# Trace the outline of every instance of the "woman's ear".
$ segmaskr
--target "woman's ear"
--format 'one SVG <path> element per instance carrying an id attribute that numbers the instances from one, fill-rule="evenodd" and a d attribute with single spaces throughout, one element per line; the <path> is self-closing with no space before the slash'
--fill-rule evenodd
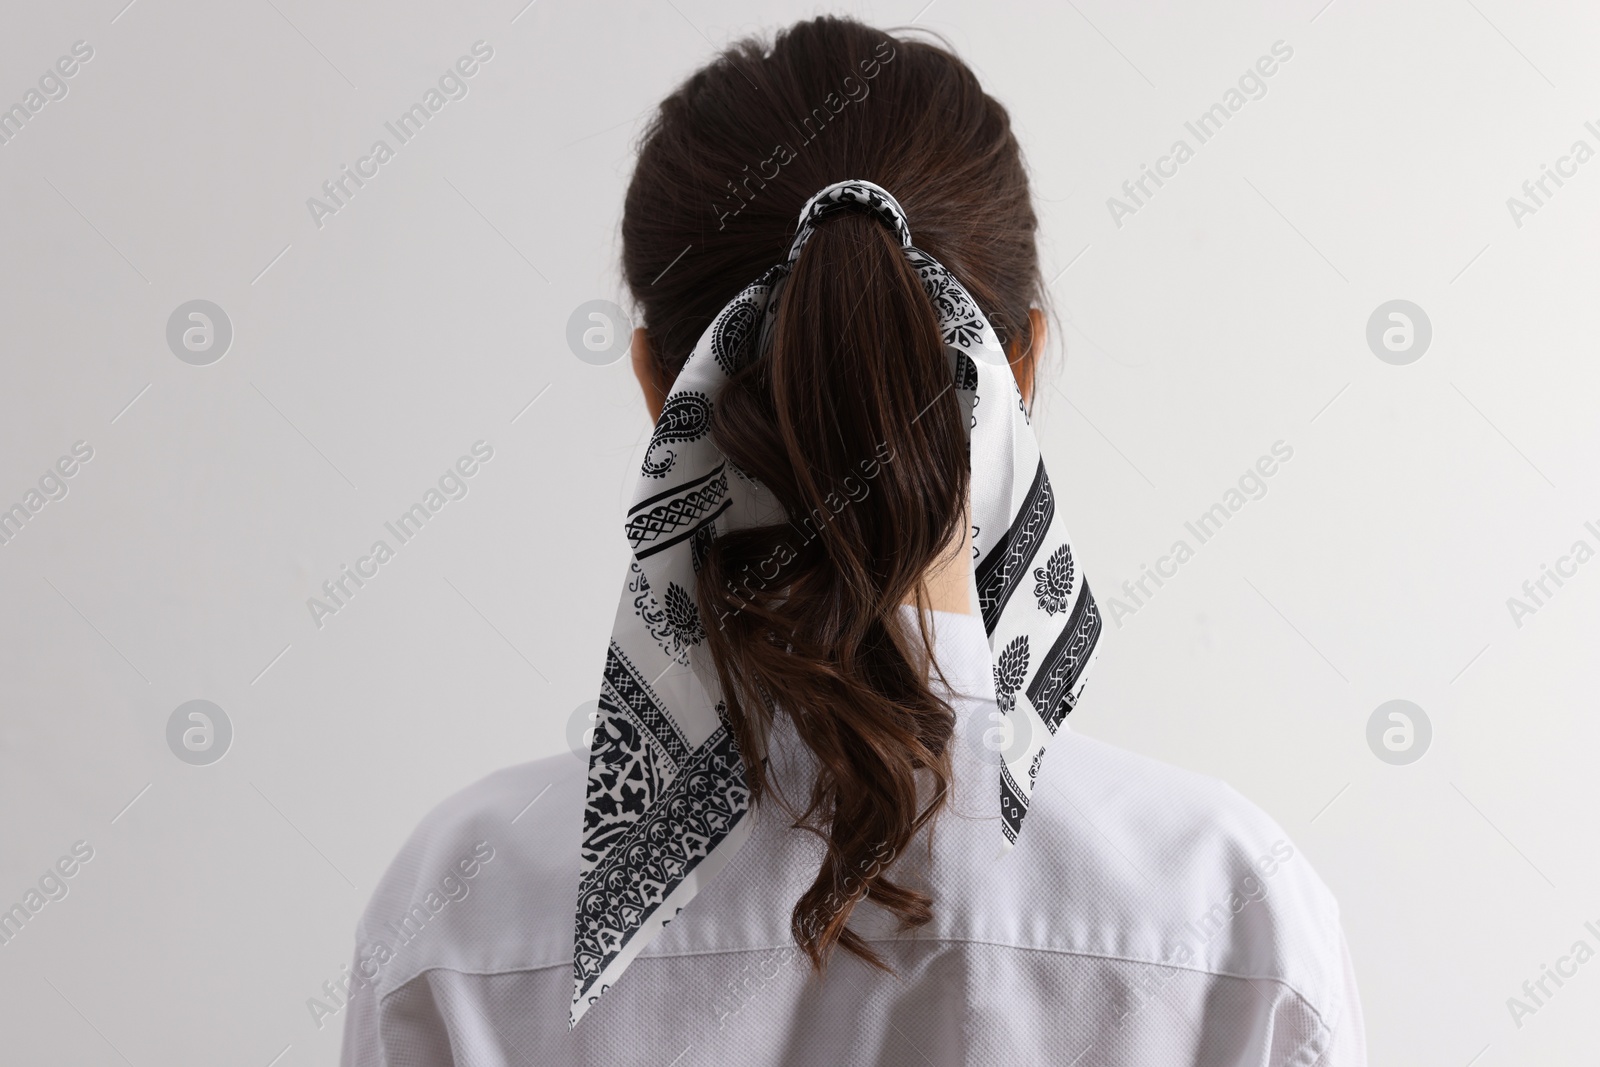
<path id="1" fill-rule="evenodd" d="M 663 371 L 655 357 L 652 344 L 645 328 L 637 328 L 632 332 L 631 349 L 631 362 L 653 424 L 659 420 L 668 390 Z"/>
<path id="2" fill-rule="evenodd" d="M 1020 346 L 1014 345 L 1009 361 L 1025 404 L 1031 404 L 1036 374 L 1044 353 L 1047 340 L 1047 319 L 1040 308 L 1029 308 L 1031 344 L 1026 352 L 1020 351 Z"/>

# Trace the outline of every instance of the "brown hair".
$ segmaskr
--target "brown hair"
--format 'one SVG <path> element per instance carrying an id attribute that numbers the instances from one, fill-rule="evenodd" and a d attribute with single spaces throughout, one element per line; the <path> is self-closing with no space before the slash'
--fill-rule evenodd
<path id="1" fill-rule="evenodd" d="M 711 434 L 732 465 L 770 489 L 789 521 L 724 533 L 708 545 L 698 568 L 697 595 L 711 653 L 754 800 L 761 801 L 770 786 L 761 757 L 767 726 L 781 708 L 817 761 L 817 778 L 796 823 L 825 842 L 821 870 L 793 909 L 793 935 L 820 970 L 835 944 L 881 968 L 879 957 L 845 923 L 863 896 L 894 912 L 904 928 L 926 924 L 931 914 L 928 894 L 892 882 L 886 869 L 944 804 L 950 781 L 954 711 L 929 688 L 927 630 L 917 647 L 898 625 L 898 606 L 910 597 L 924 603 L 923 575 L 962 534 L 970 472 L 961 411 L 933 307 L 889 229 L 863 214 L 842 211 L 821 222 L 792 270 L 777 311 L 771 349 L 735 373 L 716 403 Z M 642 314 L 664 382 L 674 378 L 714 316 L 734 295 L 786 255 L 801 206 L 824 185 L 865 178 L 887 189 L 904 207 L 915 244 L 944 264 L 970 291 L 1014 354 L 1033 349 L 1029 309 L 1042 297 L 1027 176 L 1006 112 L 953 53 L 933 43 L 894 37 L 853 20 L 825 17 L 793 25 L 773 40 L 737 42 L 665 99 L 643 137 L 622 220 L 623 272 Z"/>

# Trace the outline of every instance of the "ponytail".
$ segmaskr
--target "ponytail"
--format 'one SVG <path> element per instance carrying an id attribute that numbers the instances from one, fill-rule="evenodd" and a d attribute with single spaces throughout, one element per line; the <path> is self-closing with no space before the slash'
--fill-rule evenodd
<path id="1" fill-rule="evenodd" d="M 892 882 L 886 870 L 943 806 L 951 779 L 952 708 L 929 687 L 930 643 L 924 626 L 917 641 L 900 626 L 900 604 L 926 601 L 922 579 L 931 566 L 962 544 L 970 473 L 961 411 L 933 306 L 893 233 L 864 214 L 844 211 L 820 223 L 791 270 L 777 309 L 770 351 L 735 373 L 719 399 L 711 433 L 736 469 L 766 486 L 785 511 L 772 524 L 731 531 L 706 544 L 696 588 L 710 648 L 754 801 L 770 788 L 761 748 L 774 713 L 785 713 L 817 762 L 817 775 L 805 808 L 784 802 L 797 827 L 815 833 L 825 845 L 821 869 L 793 909 L 793 936 L 820 971 L 835 944 L 880 969 L 885 964 L 846 924 L 856 903 L 865 897 L 896 914 L 904 930 L 925 924 L 931 916 L 928 894 Z"/>
<path id="2" fill-rule="evenodd" d="M 933 308 L 903 250 L 879 222 L 847 210 L 818 222 L 779 295 L 769 349 L 737 370 L 719 392 L 710 430 L 733 472 L 761 482 L 783 508 L 765 527 L 730 530 L 701 546 L 695 591 L 730 725 L 754 799 L 766 793 L 765 730 L 775 713 L 788 716 L 819 767 L 814 789 L 783 807 L 824 843 L 820 872 L 793 910 L 795 938 L 820 969 L 835 944 L 874 964 L 880 961 L 845 925 L 863 895 L 896 914 L 907 928 L 928 921 L 930 900 L 889 878 L 895 860 L 940 808 L 949 785 L 953 712 L 928 686 L 928 634 L 902 625 L 899 604 L 916 597 L 924 575 L 963 533 L 969 474 L 964 419 Z M 910 219 L 918 247 L 958 277 L 1012 353 L 1033 350 L 1030 309 L 1044 300 L 1026 168 L 1006 110 L 946 46 L 917 34 L 892 35 L 849 19 L 822 17 L 733 45 L 667 97 L 643 134 L 622 220 L 623 272 L 649 333 L 662 381 L 673 382 L 723 306 L 791 248 L 797 208 L 829 183 L 856 177 L 890 190 Z M 816 107 L 848 80 L 871 91 L 835 115 Z"/>

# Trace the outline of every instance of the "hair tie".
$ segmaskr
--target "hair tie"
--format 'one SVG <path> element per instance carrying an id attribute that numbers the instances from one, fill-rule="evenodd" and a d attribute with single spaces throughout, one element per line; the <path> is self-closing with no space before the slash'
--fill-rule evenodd
<path id="1" fill-rule="evenodd" d="M 910 233 L 903 208 L 891 194 L 872 183 L 861 181 L 844 181 L 826 187 L 811 198 L 801 212 L 799 226 L 786 260 L 787 267 L 792 268 L 819 221 L 840 211 L 854 209 L 863 211 L 886 225 L 894 232 L 902 247 L 908 249 L 913 247 Z"/>
<path id="2" fill-rule="evenodd" d="M 1071 550 L 1063 520 L 1014 378 L 991 325 L 966 290 L 939 262 L 913 246 L 904 211 L 887 190 L 856 179 L 829 185 L 805 203 L 788 257 L 732 298 L 701 336 L 662 408 L 623 527 L 634 553 L 608 648 L 590 757 L 575 930 L 571 1026 L 610 987 L 633 959 L 728 861 L 749 836 L 748 795 L 741 758 L 728 727 L 715 671 L 694 669 L 689 653 L 706 639 L 693 591 L 700 549 L 720 534 L 768 520 L 777 504 L 763 487 L 732 469 L 709 435 L 713 405 L 730 375 L 764 351 L 785 281 L 817 222 L 838 210 L 864 210 L 892 227 L 936 310 L 969 440 L 975 580 L 994 663 L 997 703 L 1027 743 L 1006 756 L 998 771 L 1004 852 L 1021 830 L 1045 745 L 1077 703 L 1103 621 Z"/>

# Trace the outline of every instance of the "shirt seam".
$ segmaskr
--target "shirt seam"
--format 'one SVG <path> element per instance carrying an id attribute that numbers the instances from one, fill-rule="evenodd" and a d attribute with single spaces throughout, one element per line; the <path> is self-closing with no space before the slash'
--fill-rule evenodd
<path id="1" fill-rule="evenodd" d="M 1283 986 L 1316 1017 L 1318 1032 L 1301 1044 L 1284 1063 L 1292 1066 L 1320 1036 L 1333 1034 L 1322 1012 L 1296 985 L 1281 977 L 1242 974 L 1224 970 L 1215 970 L 1103 953 L 1034 946 L 1022 946 L 984 939 L 941 936 L 911 939 L 864 937 L 867 942 L 909 944 L 975 944 L 1021 951 L 1145 965 L 1213 977 L 1270 982 Z M 379 1007 L 392 996 L 426 975 L 436 971 L 483 977 L 533 973 L 571 965 L 571 957 L 549 963 L 481 970 L 438 964 L 425 967 L 379 997 Z M 731 949 L 712 949 L 643 956 L 639 959 L 683 959 L 719 955 L 742 955 L 783 949 L 785 944 Z"/>

